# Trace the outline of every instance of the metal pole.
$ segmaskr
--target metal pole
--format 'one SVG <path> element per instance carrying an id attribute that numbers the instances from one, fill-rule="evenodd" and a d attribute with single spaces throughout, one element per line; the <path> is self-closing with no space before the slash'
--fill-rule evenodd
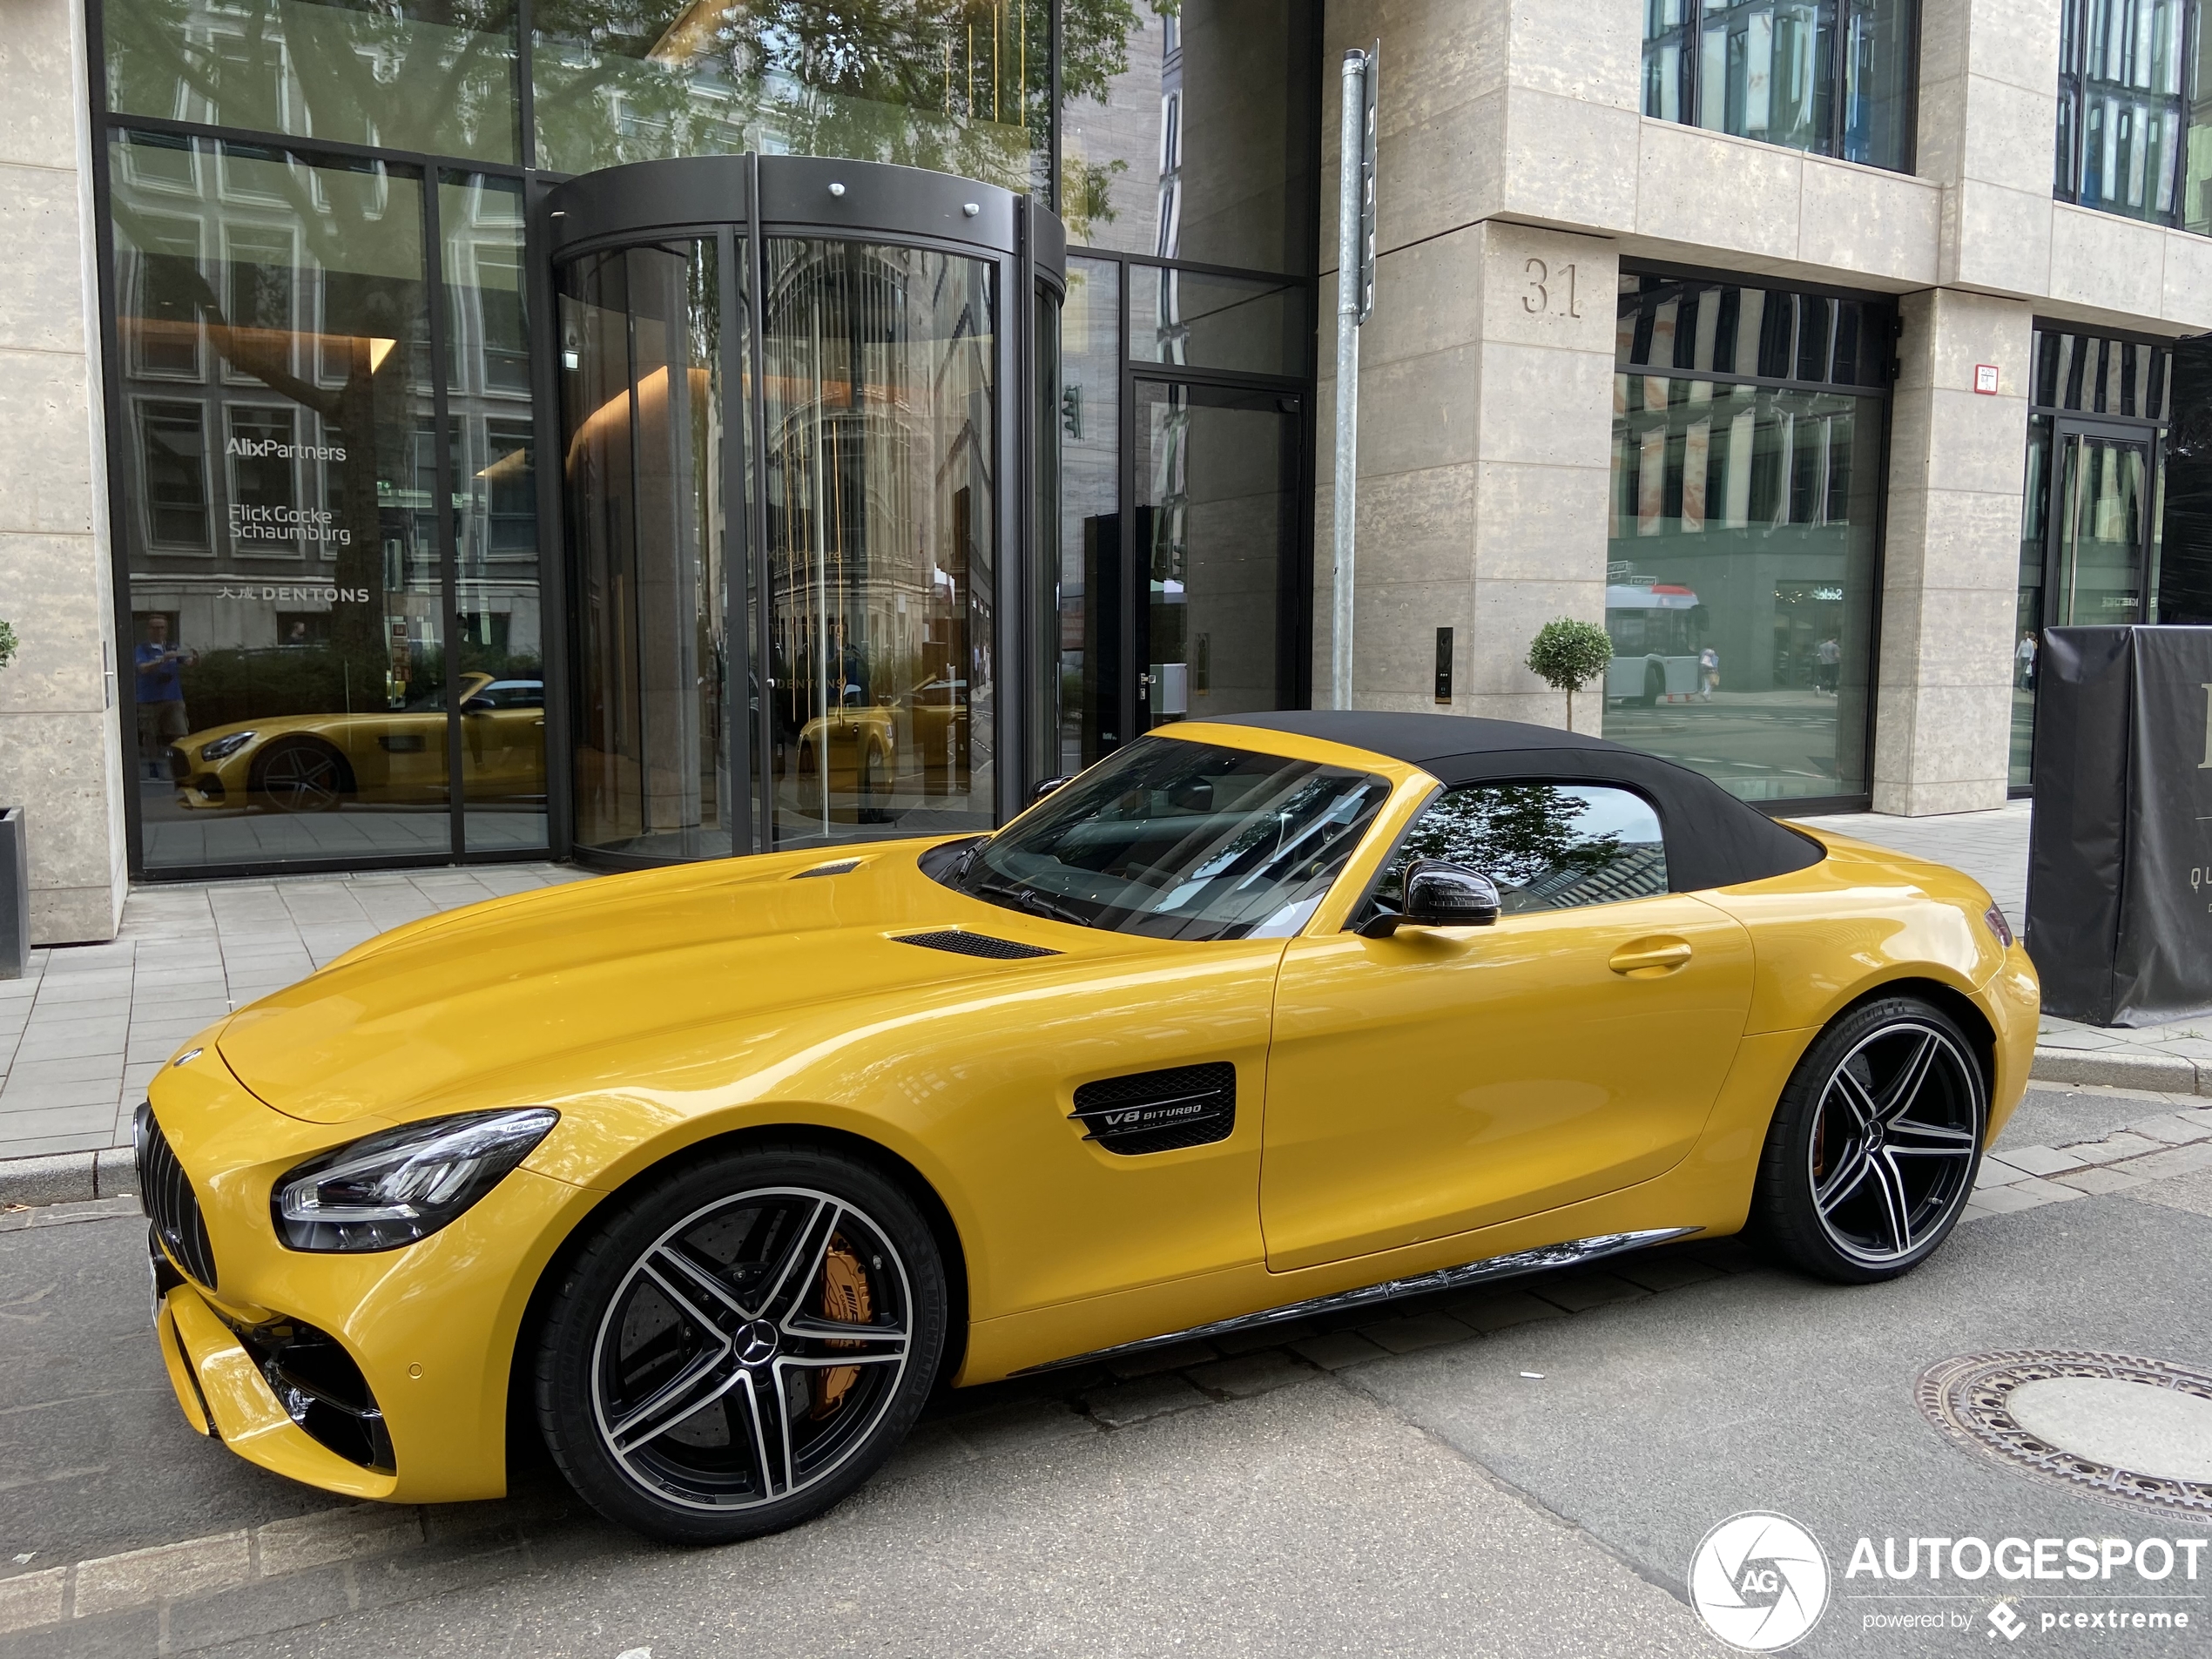
<path id="1" fill-rule="evenodd" d="M 1330 707 L 1342 710 L 1352 706 L 1358 367 L 1358 341 L 1362 309 L 1362 213 L 1368 54 L 1357 49 L 1346 51 L 1342 64 L 1339 163 L 1339 263 L 1333 516 L 1333 595 Z"/>

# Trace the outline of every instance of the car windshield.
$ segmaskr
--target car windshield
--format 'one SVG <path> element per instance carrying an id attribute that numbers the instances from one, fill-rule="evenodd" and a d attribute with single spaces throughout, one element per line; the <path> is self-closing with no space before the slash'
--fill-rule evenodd
<path id="1" fill-rule="evenodd" d="M 1386 779 L 1363 772 L 1192 741 L 1148 737 L 1121 750 L 1062 789 L 1015 826 L 985 841 L 947 873 L 948 884 L 993 902 L 1091 927 L 1187 941 L 1290 936 L 1312 915 L 1390 792 Z"/>

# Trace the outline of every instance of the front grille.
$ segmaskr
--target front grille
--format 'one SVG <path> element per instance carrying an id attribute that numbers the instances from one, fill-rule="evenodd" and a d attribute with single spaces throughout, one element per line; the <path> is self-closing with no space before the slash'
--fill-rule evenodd
<path id="1" fill-rule="evenodd" d="M 1165 1151 L 1210 1143 L 1227 1138 L 1235 1128 L 1236 1069 L 1231 1062 L 1214 1062 L 1127 1075 L 1083 1084 L 1075 1090 L 1072 1118 L 1086 1129 L 1085 1139 L 1097 1143 L 1105 1151 L 1125 1156 Z"/>
<path id="2" fill-rule="evenodd" d="M 142 1206 L 165 1247 L 185 1272 L 210 1291 L 218 1289 L 217 1266 L 197 1197 L 149 1104 L 141 1103 L 134 1117 L 134 1152 Z"/>
<path id="3" fill-rule="evenodd" d="M 963 930 L 948 929 L 895 936 L 899 942 L 991 960 L 1022 960 L 1060 954 L 1057 951 Z"/>
<path id="4" fill-rule="evenodd" d="M 191 777 L 191 761 L 185 751 L 180 746 L 172 745 L 166 749 L 166 759 L 172 781 L 184 783 Z"/>

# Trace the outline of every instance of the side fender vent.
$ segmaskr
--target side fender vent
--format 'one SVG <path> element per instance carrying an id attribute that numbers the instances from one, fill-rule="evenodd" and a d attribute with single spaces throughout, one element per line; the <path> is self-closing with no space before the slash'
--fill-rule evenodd
<path id="1" fill-rule="evenodd" d="M 957 929 L 944 929 L 905 935 L 895 935 L 896 941 L 966 955 L 993 960 L 1009 961 L 1053 956 L 1062 954 L 1055 950 Z"/>
<path id="2" fill-rule="evenodd" d="M 1158 1152 L 1211 1143 L 1227 1138 L 1234 1129 L 1236 1073 L 1231 1062 L 1214 1062 L 1127 1075 L 1083 1084 L 1075 1091 L 1072 1120 L 1086 1128 L 1085 1139 L 1097 1143 L 1106 1151 L 1126 1156 Z"/>

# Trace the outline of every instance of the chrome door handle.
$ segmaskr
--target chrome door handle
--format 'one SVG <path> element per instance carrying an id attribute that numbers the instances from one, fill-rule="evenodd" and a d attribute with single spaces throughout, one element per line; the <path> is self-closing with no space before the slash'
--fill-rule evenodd
<path id="1" fill-rule="evenodd" d="M 1626 976 L 1656 978 L 1674 971 L 1689 963 L 1694 954 L 1690 944 L 1678 939 L 1645 939 L 1622 947 L 1613 954 L 1608 964 L 1613 972 Z"/>

